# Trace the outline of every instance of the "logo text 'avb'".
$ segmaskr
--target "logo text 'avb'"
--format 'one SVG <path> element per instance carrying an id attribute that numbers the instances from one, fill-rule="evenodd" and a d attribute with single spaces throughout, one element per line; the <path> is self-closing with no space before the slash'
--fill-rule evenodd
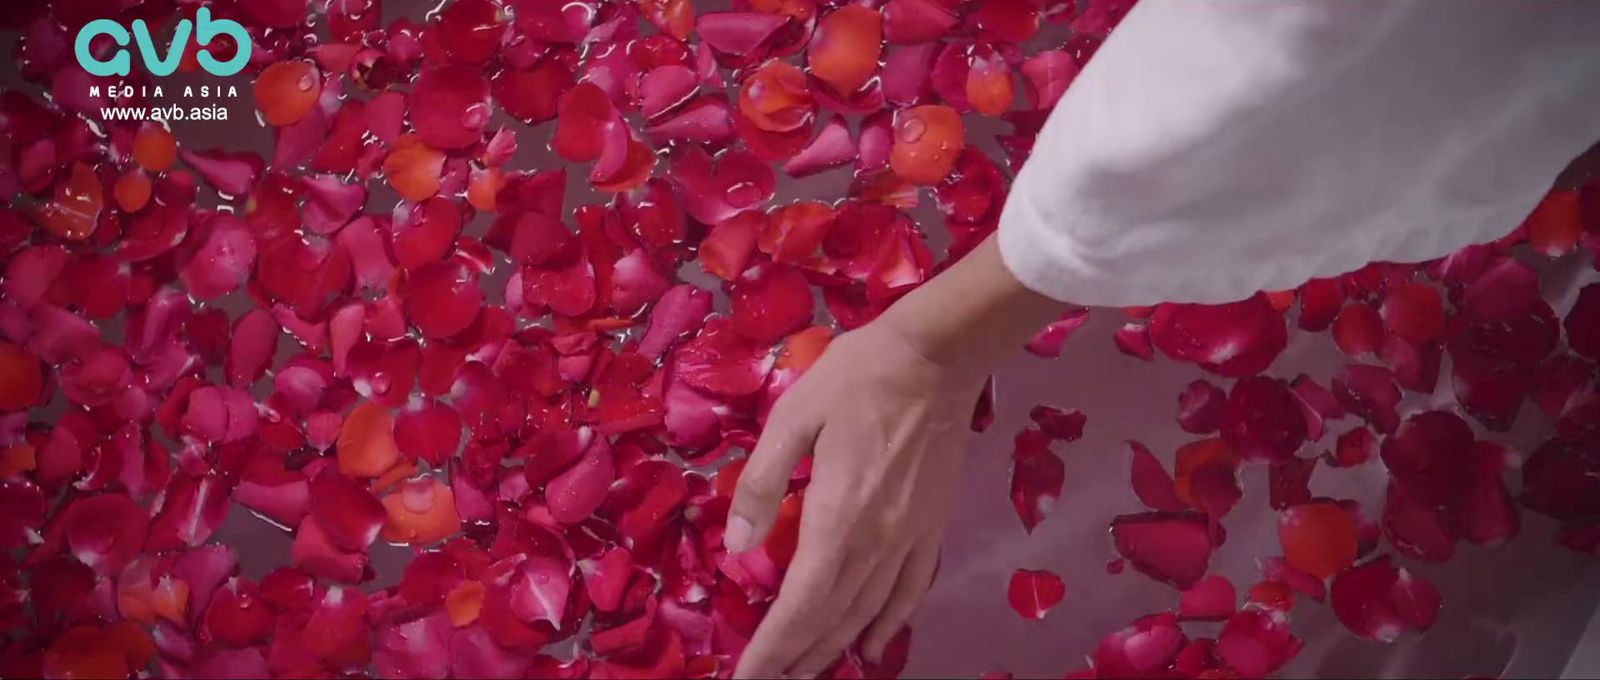
<path id="1" fill-rule="evenodd" d="M 146 22 L 142 19 L 133 21 L 131 37 L 129 30 L 109 19 L 99 19 L 89 22 L 78 34 L 75 41 L 75 54 L 78 62 L 91 76 L 128 76 L 131 59 L 128 49 L 119 49 L 106 61 L 97 60 L 90 52 L 90 42 L 99 35 L 109 35 L 121 48 L 127 48 L 131 39 L 135 41 L 148 71 L 158 77 L 170 76 L 177 68 L 192 31 L 200 49 L 196 57 L 202 69 L 215 76 L 229 76 L 239 73 L 248 62 L 251 51 L 250 36 L 239 22 L 226 19 L 212 20 L 209 8 L 202 7 L 197 11 L 195 22 L 185 19 L 178 23 L 166 56 L 162 58 L 158 53 Z M 238 47 L 236 54 L 225 62 L 215 59 L 204 46 L 223 33 L 233 38 Z"/>

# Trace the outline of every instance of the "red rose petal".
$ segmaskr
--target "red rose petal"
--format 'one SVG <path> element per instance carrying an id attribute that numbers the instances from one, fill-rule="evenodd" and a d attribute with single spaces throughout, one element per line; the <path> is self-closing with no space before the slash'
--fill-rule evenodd
<path id="1" fill-rule="evenodd" d="M 1245 610 L 1231 616 L 1218 636 L 1215 654 L 1244 678 L 1262 678 L 1278 670 L 1298 653 L 1303 643 L 1290 632 L 1287 618 L 1280 612 Z"/>
<path id="2" fill-rule="evenodd" d="M 1208 575 L 1183 592 L 1180 597 L 1178 620 L 1220 621 L 1227 619 L 1236 611 L 1237 593 L 1232 583 L 1225 577 L 1218 575 Z"/>
<path id="3" fill-rule="evenodd" d="M 1087 419 L 1085 415 L 1075 409 L 1064 411 L 1053 406 L 1037 405 L 1029 410 L 1029 417 L 1049 439 L 1071 443 L 1081 438 Z"/>
<path id="4" fill-rule="evenodd" d="M 1051 110 L 1079 73 L 1079 66 L 1069 53 L 1061 50 L 1045 50 L 1033 55 L 1026 60 L 1020 68 L 1024 81 L 1024 91 L 1029 107 L 1036 110 Z"/>
<path id="5" fill-rule="evenodd" d="M 1186 505 L 1178 496 L 1172 479 L 1160 462 L 1143 444 L 1130 440 L 1128 444 L 1133 456 L 1131 468 L 1132 487 L 1142 503 L 1151 509 L 1156 511 L 1173 513 L 1184 511 Z"/>
<path id="6" fill-rule="evenodd" d="M 796 269 L 776 264 L 758 266 L 747 271 L 730 285 L 729 294 L 732 316 L 732 326 L 736 331 L 758 343 L 772 343 L 809 325 L 812 320 L 813 298 L 807 279 Z"/>
<path id="7" fill-rule="evenodd" d="M 551 514 L 556 520 L 566 524 L 576 523 L 589 516 L 604 503 L 610 484 L 617 479 L 611 451 L 603 438 L 597 438 L 584 454 L 571 468 L 550 480 L 546 490 L 546 501 L 549 505 Z"/>
<path id="8" fill-rule="evenodd" d="M 1330 590 L 1331 604 L 1341 623 L 1359 638 L 1391 643 L 1408 630 L 1425 630 L 1432 627 L 1439 603 L 1438 593 L 1431 585 L 1405 570 L 1394 567 L 1387 556 L 1381 556 L 1340 574 L 1334 581 Z"/>
<path id="9" fill-rule="evenodd" d="M 1140 515 L 1123 515 L 1113 519 L 1111 531 L 1117 551 L 1137 569 L 1153 579 L 1184 589 L 1191 587 L 1205 575 L 1213 545 L 1206 521 L 1199 516 L 1179 515 L 1168 513 L 1149 513 Z"/>
<path id="10" fill-rule="evenodd" d="M 936 0 L 891 0 L 883 6 L 884 36 L 891 43 L 909 44 L 930 41 L 943 36 L 957 25 L 958 20 L 952 11 Z"/>
<path id="11" fill-rule="evenodd" d="M 405 299 L 407 316 L 426 338 L 442 338 L 452 336 L 465 330 L 478 317 L 483 300 L 483 293 L 477 282 L 476 277 L 466 266 L 456 262 L 433 262 L 412 271 L 408 279 Z"/>
<path id="12" fill-rule="evenodd" d="M 1315 501 L 1292 506 L 1280 514 L 1278 533 L 1288 565 L 1299 571 L 1322 578 L 1328 578 L 1343 571 L 1357 558 L 1357 529 L 1349 514 L 1333 502 Z"/>
<path id="13" fill-rule="evenodd" d="M 1088 320 L 1089 311 L 1086 307 L 1067 312 L 1059 319 L 1045 326 L 1024 346 L 1028 352 L 1037 356 L 1048 358 L 1059 358 L 1062 347 L 1069 337 Z"/>
<path id="14" fill-rule="evenodd" d="M 1389 371 L 1379 367 L 1348 363 L 1333 377 L 1332 390 L 1339 401 L 1347 410 L 1360 416 L 1381 433 L 1390 433 L 1398 426 L 1399 418 L 1396 408 L 1401 397 L 1400 390 L 1395 384 Z"/>
<path id="15" fill-rule="evenodd" d="M 1293 392 L 1280 380 L 1258 376 L 1242 379 L 1235 384 L 1229 396 L 1220 430 L 1223 440 L 1245 460 L 1271 462 L 1283 462 L 1292 457 L 1306 439 L 1306 422 Z"/>
<path id="16" fill-rule="evenodd" d="M 1060 577 L 1048 571 L 1019 569 L 1011 575 L 1007 593 L 1008 600 L 1013 610 L 1026 619 L 1042 620 L 1048 612 L 1063 600 L 1066 593 L 1066 588 Z"/>
<path id="17" fill-rule="evenodd" d="M 1219 388 L 1202 379 L 1191 382 L 1179 395 L 1179 425 L 1184 431 L 1194 434 L 1206 434 L 1216 431 L 1222 422 L 1226 411 L 1227 394 Z"/>
<path id="18" fill-rule="evenodd" d="M 1600 360 L 1600 285 L 1592 283 L 1583 287 L 1563 323 L 1566 330 L 1568 344 L 1572 351 L 1591 360 Z"/>
<path id="19" fill-rule="evenodd" d="M 1224 305 L 1160 304 L 1151 318 L 1150 337 L 1153 344 L 1173 360 L 1197 363 L 1207 371 L 1229 377 L 1244 377 L 1264 371 L 1287 345 L 1287 333 L 1282 315 L 1271 307 L 1265 296 L 1258 295 L 1246 300 Z"/>
<path id="20" fill-rule="evenodd" d="M 791 177 L 803 177 L 853 162 L 857 160 L 857 150 L 855 141 L 851 138 L 848 127 L 843 118 L 836 116 L 828 120 L 806 147 L 783 164 L 782 170 Z"/>
<path id="21" fill-rule="evenodd" d="M 384 519 L 383 507 L 364 485 L 347 476 L 328 469 L 310 481 L 310 514 L 329 541 L 345 550 L 363 550 L 376 539 Z"/>
<path id="22" fill-rule="evenodd" d="M 1019 517 L 1028 533 L 1050 514 L 1058 499 L 1065 479 L 1063 462 L 1049 448 L 1047 439 L 1038 430 L 1026 430 L 1016 435 L 1011 483 L 1011 499 Z"/>

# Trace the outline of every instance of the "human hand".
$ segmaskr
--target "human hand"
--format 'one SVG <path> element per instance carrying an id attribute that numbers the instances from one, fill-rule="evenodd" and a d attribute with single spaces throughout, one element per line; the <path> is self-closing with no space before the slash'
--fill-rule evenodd
<path id="1" fill-rule="evenodd" d="M 803 456 L 815 453 L 800 524 L 799 543 L 778 597 L 741 658 L 735 677 L 808 677 L 821 672 L 862 633 L 861 652 L 874 661 L 906 621 L 933 578 L 943 528 L 950 509 L 973 406 L 985 376 L 931 363 L 886 324 L 874 323 L 839 337 L 772 409 L 761 439 L 740 476 L 725 537 L 731 551 L 759 546 L 771 529 L 794 468 Z"/>
<path id="2" fill-rule="evenodd" d="M 992 237 L 945 273 L 900 300 L 874 322 L 836 338 L 817 361 L 775 404 L 737 484 L 724 540 L 731 551 L 758 547 L 770 532 L 794 468 L 808 454 L 815 456 L 801 514 L 798 544 L 778 596 L 741 657 L 734 677 L 811 677 L 823 671 L 859 636 L 863 656 L 877 662 L 891 638 L 904 626 L 934 575 L 943 528 L 948 518 L 975 401 L 990 370 L 1066 306 L 1026 290 L 1006 271 Z"/>

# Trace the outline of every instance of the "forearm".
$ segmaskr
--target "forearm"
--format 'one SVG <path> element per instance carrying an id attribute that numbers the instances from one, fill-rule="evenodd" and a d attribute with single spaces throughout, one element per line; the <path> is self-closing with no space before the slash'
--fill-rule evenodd
<path id="1" fill-rule="evenodd" d="M 940 365 L 977 373 L 985 373 L 1020 347 L 1043 326 L 1058 317 L 1069 305 L 1029 290 L 1012 275 L 1001 258 L 995 237 L 991 237 L 949 269 L 901 299 L 882 315 L 881 320 L 931 361 Z"/>

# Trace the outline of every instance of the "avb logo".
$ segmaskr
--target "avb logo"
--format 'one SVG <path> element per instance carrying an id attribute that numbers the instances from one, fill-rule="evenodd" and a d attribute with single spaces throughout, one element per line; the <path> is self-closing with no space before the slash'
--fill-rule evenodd
<path id="1" fill-rule="evenodd" d="M 75 40 L 75 54 L 78 62 L 89 74 L 97 76 L 127 76 L 130 71 L 131 57 L 129 47 L 130 39 L 135 43 L 148 71 L 158 77 L 170 76 L 177 68 L 192 32 L 201 48 L 196 56 L 202 69 L 215 76 L 231 76 L 241 71 L 248 62 L 251 52 L 250 36 L 240 23 L 227 19 L 213 20 L 208 7 L 197 10 L 195 22 L 183 18 L 178 24 L 164 59 L 158 52 L 146 22 L 141 19 L 133 21 L 132 32 L 110 19 L 98 19 L 90 22 L 81 29 Z M 220 35 L 230 35 L 238 46 L 236 54 L 226 61 L 218 61 L 204 46 Z M 106 61 L 97 60 L 90 52 L 90 42 L 99 35 L 108 35 L 121 47 Z"/>

